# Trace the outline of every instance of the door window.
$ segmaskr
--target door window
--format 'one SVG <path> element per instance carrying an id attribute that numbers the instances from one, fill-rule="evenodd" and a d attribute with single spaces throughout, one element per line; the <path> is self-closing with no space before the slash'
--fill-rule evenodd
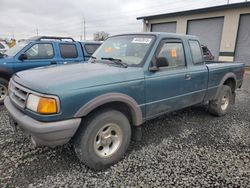
<path id="1" fill-rule="evenodd" d="M 53 57 L 54 56 L 54 52 L 53 49 L 52 44 L 36 44 L 34 45 L 25 52 L 26 56 L 27 54 L 28 59 L 49 59 Z"/>
<path id="2" fill-rule="evenodd" d="M 169 65 L 166 67 L 174 68 L 181 67 L 185 67 L 185 57 L 184 53 L 183 44 L 179 42 L 170 42 L 163 44 L 157 57 L 163 57 L 167 59 Z"/>
<path id="3" fill-rule="evenodd" d="M 77 58 L 78 56 L 77 49 L 75 45 L 76 44 L 60 44 L 59 47 L 60 45 L 60 49 L 61 57 L 66 59 L 67 58 Z"/>

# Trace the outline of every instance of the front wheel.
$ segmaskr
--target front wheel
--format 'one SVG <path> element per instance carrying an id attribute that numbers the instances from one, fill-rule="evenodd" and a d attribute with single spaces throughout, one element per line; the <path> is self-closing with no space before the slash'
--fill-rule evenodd
<path id="1" fill-rule="evenodd" d="M 2 78 L 0 78 L 0 105 L 2 105 L 6 96 L 7 96 L 8 92 L 8 81 Z"/>
<path id="2" fill-rule="evenodd" d="M 86 123 L 83 123 L 78 131 L 74 141 L 74 148 L 77 155 L 80 160 L 88 166 L 93 169 L 98 170 L 104 169 L 117 162 L 122 158 L 128 147 L 130 142 L 131 136 L 131 129 L 130 124 L 126 116 L 120 112 L 115 110 L 104 110 L 93 114 L 87 118 Z"/>
<path id="3" fill-rule="evenodd" d="M 209 102 L 209 112 L 214 115 L 219 116 L 223 116 L 227 114 L 231 108 L 232 104 L 233 105 L 235 94 L 234 96 L 230 87 L 226 85 L 223 85 L 221 88 L 219 95 L 217 99 Z"/>

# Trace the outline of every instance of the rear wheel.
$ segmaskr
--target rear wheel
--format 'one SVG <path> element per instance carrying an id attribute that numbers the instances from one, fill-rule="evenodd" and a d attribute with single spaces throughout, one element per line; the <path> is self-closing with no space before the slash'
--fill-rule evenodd
<path id="1" fill-rule="evenodd" d="M 104 110 L 96 113 L 87 118 L 86 123 L 82 124 L 80 129 L 77 134 L 74 141 L 74 145 L 75 151 L 79 159 L 88 166 L 93 169 L 97 170 L 104 169 L 117 162 L 122 158 L 129 145 L 131 137 L 131 129 L 130 124 L 126 116 L 120 112 L 115 110 Z"/>
<path id="2" fill-rule="evenodd" d="M 221 89 L 219 94 L 218 99 L 214 100 L 209 102 L 209 112 L 214 115 L 219 116 L 223 116 L 227 114 L 231 108 L 231 107 L 234 102 L 234 96 L 230 87 L 226 85 L 223 85 Z"/>
<path id="3" fill-rule="evenodd" d="M 2 78 L 0 78 L 0 105 L 2 105 L 4 100 L 8 93 L 8 81 Z"/>

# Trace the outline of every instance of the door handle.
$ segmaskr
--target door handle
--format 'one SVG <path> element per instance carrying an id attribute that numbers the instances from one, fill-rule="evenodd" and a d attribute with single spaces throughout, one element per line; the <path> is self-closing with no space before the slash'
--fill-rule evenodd
<path id="1" fill-rule="evenodd" d="M 53 64 L 57 64 L 57 62 L 55 61 L 51 61 L 52 66 Z"/>
<path id="2" fill-rule="evenodd" d="M 185 76 L 185 80 L 191 80 L 192 77 L 191 74 L 186 74 Z"/>

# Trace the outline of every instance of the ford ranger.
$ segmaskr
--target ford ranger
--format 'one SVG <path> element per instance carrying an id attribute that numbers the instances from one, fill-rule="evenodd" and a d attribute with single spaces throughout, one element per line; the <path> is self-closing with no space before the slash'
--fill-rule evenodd
<path id="1" fill-rule="evenodd" d="M 8 81 L 14 73 L 24 70 L 33 68 L 38 67 L 58 64 L 60 65 L 70 63 L 87 61 L 88 59 L 101 44 L 100 42 L 89 41 L 79 42 L 74 41 L 72 38 L 64 37 L 55 37 L 41 36 L 37 36 L 21 42 L 14 47 L 3 53 L 0 53 L 0 106 L 3 102 L 3 101 L 7 94 Z"/>
<path id="2" fill-rule="evenodd" d="M 129 146 L 131 138 L 140 138 L 140 126 L 145 122 L 166 113 L 203 103 L 208 103 L 210 113 L 217 116 L 226 115 L 232 107 L 234 103 L 236 89 L 242 86 L 244 70 L 244 64 L 228 63 L 213 63 L 207 64 L 203 59 L 200 43 L 197 37 L 193 36 L 163 33 L 136 33 L 113 36 L 107 39 L 95 53 L 88 63 L 35 69 L 23 71 L 15 74 L 11 79 L 9 86 L 9 95 L 5 99 L 4 103 L 10 115 L 11 123 L 14 127 L 18 126 L 28 135 L 33 143 L 38 146 L 53 146 L 62 145 L 72 141 L 76 154 L 80 160 L 90 167 L 98 170 L 108 167 L 121 159 Z"/>

